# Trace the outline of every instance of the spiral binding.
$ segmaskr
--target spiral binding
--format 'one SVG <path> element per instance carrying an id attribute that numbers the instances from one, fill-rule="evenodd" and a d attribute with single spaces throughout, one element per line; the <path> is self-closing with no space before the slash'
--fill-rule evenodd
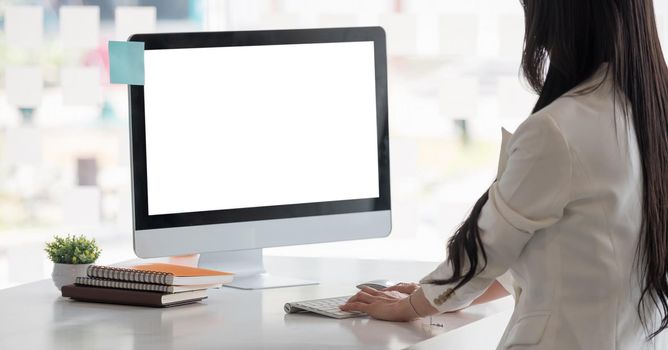
<path id="1" fill-rule="evenodd" d="M 80 277 L 76 277 L 75 284 L 105 288 L 120 289 L 147 291 L 165 293 L 172 293 L 170 286 L 158 284 L 148 284 L 144 283 L 123 281 L 102 279 L 100 278 Z"/>
<path id="2" fill-rule="evenodd" d="M 172 276 L 172 273 L 159 272 L 116 267 L 92 265 L 88 267 L 87 272 L 88 277 L 95 278 L 99 278 L 123 281 L 157 284 L 168 285 L 168 278 Z"/>

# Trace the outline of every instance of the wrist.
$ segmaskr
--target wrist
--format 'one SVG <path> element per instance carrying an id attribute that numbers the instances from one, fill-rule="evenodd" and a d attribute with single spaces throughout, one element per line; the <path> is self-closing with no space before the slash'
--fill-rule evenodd
<path id="1" fill-rule="evenodd" d="M 411 300 L 411 296 L 409 294 L 409 296 L 405 298 L 400 301 L 401 312 L 402 316 L 403 314 L 407 320 L 414 320 L 422 318 L 422 316 L 420 315 L 412 304 Z"/>
<path id="2" fill-rule="evenodd" d="M 411 300 L 412 304 L 417 312 L 421 317 L 425 317 L 433 315 L 439 313 L 439 310 L 432 306 L 427 299 L 423 289 L 421 288 L 415 291 L 411 296 L 412 296 Z"/>

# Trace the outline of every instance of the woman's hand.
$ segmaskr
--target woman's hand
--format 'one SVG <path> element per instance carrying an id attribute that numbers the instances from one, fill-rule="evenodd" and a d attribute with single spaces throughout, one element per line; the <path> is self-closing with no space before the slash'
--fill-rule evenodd
<path id="1" fill-rule="evenodd" d="M 339 308 L 343 311 L 358 311 L 363 312 L 374 318 L 389 321 L 411 321 L 419 318 L 410 306 L 408 298 L 409 295 L 398 291 L 379 291 L 372 288 L 364 287 L 362 290 L 348 300 L 347 303 Z"/>
<path id="2" fill-rule="evenodd" d="M 413 293 L 420 288 L 420 285 L 416 283 L 410 283 L 402 282 L 387 288 L 385 288 L 380 291 L 396 291 L 405 294 L 409 295 Z"/>

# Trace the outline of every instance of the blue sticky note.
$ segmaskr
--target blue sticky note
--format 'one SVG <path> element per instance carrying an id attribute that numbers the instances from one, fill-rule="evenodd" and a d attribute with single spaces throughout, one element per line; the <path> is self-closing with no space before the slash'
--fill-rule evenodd
<path id="1" fill-rule="evenodd" d="M 115 84 L 144 85 L 144 42 L 120 41 L 109 41 L 108 45 L 109 53 L 110 75 L 110 83 Z"/>

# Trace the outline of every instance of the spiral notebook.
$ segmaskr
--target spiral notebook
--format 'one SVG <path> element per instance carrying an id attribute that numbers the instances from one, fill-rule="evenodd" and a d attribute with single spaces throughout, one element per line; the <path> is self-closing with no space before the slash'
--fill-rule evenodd
<path id="1" fill-rule="evenodd" d="M 182 285 L 224 284 L 231 282 L 233 278 L 232 273 L 199 268 L 179 265 L 162 263 L 150 263 L 121 268 L 117 267 L 92 265 L 87 268 L 87 277 L 121 281 L 145 283 L 164 285 Z"/>
<path id="2" fill-rule="evenodd" d="M 134 282 L 111 280 L 98 278 L 84 277 L 77 277 L 75 283 L 77 285 L 92 286 L 97 287 L 121 289 L 158 292 L 163 293 L 178 293 L 188 291 L 199 290 L 213 288 L 220 288 L 222 284 L 189 285 L 179 286 L 173 286 L 157 284 Z"/>

